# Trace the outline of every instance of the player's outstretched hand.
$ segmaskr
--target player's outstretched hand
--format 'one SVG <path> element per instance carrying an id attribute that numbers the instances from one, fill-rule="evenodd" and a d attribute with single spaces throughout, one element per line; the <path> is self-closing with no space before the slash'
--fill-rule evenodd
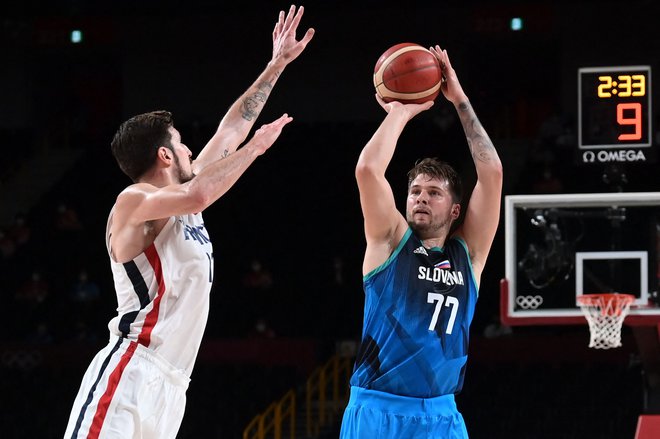
<path id="1" fill-rule="evenodd" d="M 294 119 L 285 113 L 278 119 L 268 124 L 263 125 L 255 131 L 255 133 L 249 142 L 255 149 L 257 155 L 261 155 L 272 146 L 277 139 L 279 137 L 284 126 L 291 122 Z"/>
<path id="2" fill-rule="evenodd" d="M 408 121 L 420 113 L 427 110 L 433 106 L 434 101 L 428 101 L 424 103 L 419 104 L 415 104 L 411 103 L 406 104 L 396 101 L 386 102 L 376 93 L 375 95 L 376 99 L 383 109 L 388 113 L 395 111 L 400 111 L 405 112 Z"/>
<path id="3" fill-rule="evenodd" d="M 294 60 L 300 55 L 314 35 L 315 31 L 313 28 L 309 28 L 303 37 L 300 41 L 296 40 L 296 32 L 304 11 L 304 7 L 300 6 L 297 11 L 295 5 L 292 5 L 286 15 L 284 11 L 280 11 L 278 20 L 273 31 L 273 51 L 272 62 L 278 64 L 284 67 Z"/>
<path id="4" fill-rule="evenodd" d="M 465 94 L 457 77 L 456 73 L 451 64 L 446 50 L 442 50 L 440 46 L 436 45 L 435 47 L 430 47 L 429 49 L 439 61 L 441 66 L 443 77 L 441 88 L 442 92 L 446 99 L 455 104 L 467 99 Z"/>

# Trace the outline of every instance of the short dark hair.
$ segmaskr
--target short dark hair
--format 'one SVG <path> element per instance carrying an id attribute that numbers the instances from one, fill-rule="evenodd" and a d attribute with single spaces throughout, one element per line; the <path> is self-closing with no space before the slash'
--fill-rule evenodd
<path id="1" fill-rule="evenodd" d="M 171 140 L 171 133 L 167 130 L 173 126 L 172 114 L 167 111 L 160 110 L 141 114 L 133 117 L 122 123 L 115 134 L 111 143 L 111 150 L 119 166 L 124 173 L 135 182 L 154 165 L 157 154 L 158 148 L 162 146 L 172 149 Z"/>
<path id="2" fill-rule="evenodd" d="M 424 158 L 416 162 L 414 167 L 408 172 L 408 189 L 410 189 L 411 184 L 418 175 L 423 174 L 432 178 L 436 178 L 447 181 L 454 203 L 460 203 L 463 195 L 462 190 L 462 183 L 458 174 L 451 165 L 436 158 Z"/>

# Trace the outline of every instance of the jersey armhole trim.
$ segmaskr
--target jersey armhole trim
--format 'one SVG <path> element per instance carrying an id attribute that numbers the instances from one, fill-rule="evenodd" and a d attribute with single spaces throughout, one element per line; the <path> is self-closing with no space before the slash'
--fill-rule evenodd
<path id="1" fill-rule="evenodd" d="M 455 236 L 450 239 L 453 239 L 460 243 L 465 251 L 467 256 L 468 265 L 470 270 L 470 276 L 475 287 L 477 298 L 479 295 L 479 287 L 474 274 L 474 270 L 472 264 L 469 251 L 466 243 L 463 238 L 458 236 Z"/>
<path id="2" fill-rule="evenodd" d="M 408 228 L 402 238 L 397 247 L 392 253 L 388 259 L 382 264 L 363 276 L 363 282 L 365 282 L 380 272 L 387 268 L 398 255 L 403 247 L 406 243 L 410 237 L 412 233 L 412 229 Z"/>

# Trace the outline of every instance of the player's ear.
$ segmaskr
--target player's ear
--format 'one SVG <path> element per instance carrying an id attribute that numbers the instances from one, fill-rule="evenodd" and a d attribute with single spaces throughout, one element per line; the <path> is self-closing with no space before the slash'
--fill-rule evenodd
<path id="1" fill-rule="evenodd" d="M 158 160 L 162 161 L 169 164 L 170 161 L 173 157 L 173 153 L 169 148 L 163 147 L 159 147 L 158 149 L 157 156 Z"/>
<path id="2" fill-rule="evenodd" d="M 451 216 L 452 221 L 456 221 L 460 215 L 460 204 L 453 204 L 451 210 L 450 216 Z"/>

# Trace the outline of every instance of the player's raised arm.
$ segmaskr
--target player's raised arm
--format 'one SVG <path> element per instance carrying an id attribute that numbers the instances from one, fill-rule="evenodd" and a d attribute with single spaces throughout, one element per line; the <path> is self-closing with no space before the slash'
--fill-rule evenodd
<path id="1" fill-rule="evenodd" d="M 438 45 L 430 49 L 440 60 L 445 80 L 442 87 L 442 91 L 446 98 L 454 104 L 465 132 L 467 141 L 477 171 L 477 180 L 468 204 L 464 220 L 457 233 L 463 237 L 468 247 L 475 274 L 479 278 L 492 244 L 499 223 L 503 173 L 501 161 L 490 138 L 478 119 L 475 112 L 461 86 L 455 71 L 452 67 L 446 51 L 441 50 Z"/>
<path id="2" fill-rule="evenodd" d="M 269 149 L 279 136 L 284 126 L 293 120 L 285 113 L 277 120 L 258 129 L 245 147 L 225 159 L 218 159 L 203 169 L 199 175 L 190 174 L 190 179 L 160 187 L 147 183 L 138 183 L 128 187 L 118 197 L 115 209 L 115 219 L 126 218 L 127 221 L 136 224 L 171 216 L 201 212 L 227 192 L 254 161 L 259 156 Z M 181 162 L 181 158 L 174 160 L 172 150 L 163 146 L 158 153 L 156 169 L 177 166 L 176 161 Z"/>
<path id="3" fill-rule="evenodd" d="M 296 40 L 297 29 L 304 12 L 304 7 L 300 6 L 297 10 L 293 4 L 287 13 L 281 10 L 273 31 L 273 50 L 272 57 L 264 70 L 253 83 L 232 105 L 221 121 L 215 133 L 195 160 L 193 169 L 196 173 L 215 160 L 233 153 L 244 142 L 268 99 L 275 84 L 286 67 L 301 54 L 315 33 L 313 28 L 308 29 L 300 40 Z"/>
<path id="4" fill-rule="evenodd" d="M 385 177 L 385 173 L 394 153 L 397 142 L 407 122 L 420 112 L 426 110 L 432 106 L 432 102 L 421 104 L 402 104 L 398 102 L 385 103 L 380 97 L 375 96 L 379 103 L 386 111 L 387 115 L 377 130 L 361 152 L 355 172 L 360 195 L 360 199 L 364 220 L 364 226 L 367 245 L 363 269 L 365 274 L 384 262 L 403 235 L 406 228 L 406 221 L 397 209 L 391 187 Z"/>

